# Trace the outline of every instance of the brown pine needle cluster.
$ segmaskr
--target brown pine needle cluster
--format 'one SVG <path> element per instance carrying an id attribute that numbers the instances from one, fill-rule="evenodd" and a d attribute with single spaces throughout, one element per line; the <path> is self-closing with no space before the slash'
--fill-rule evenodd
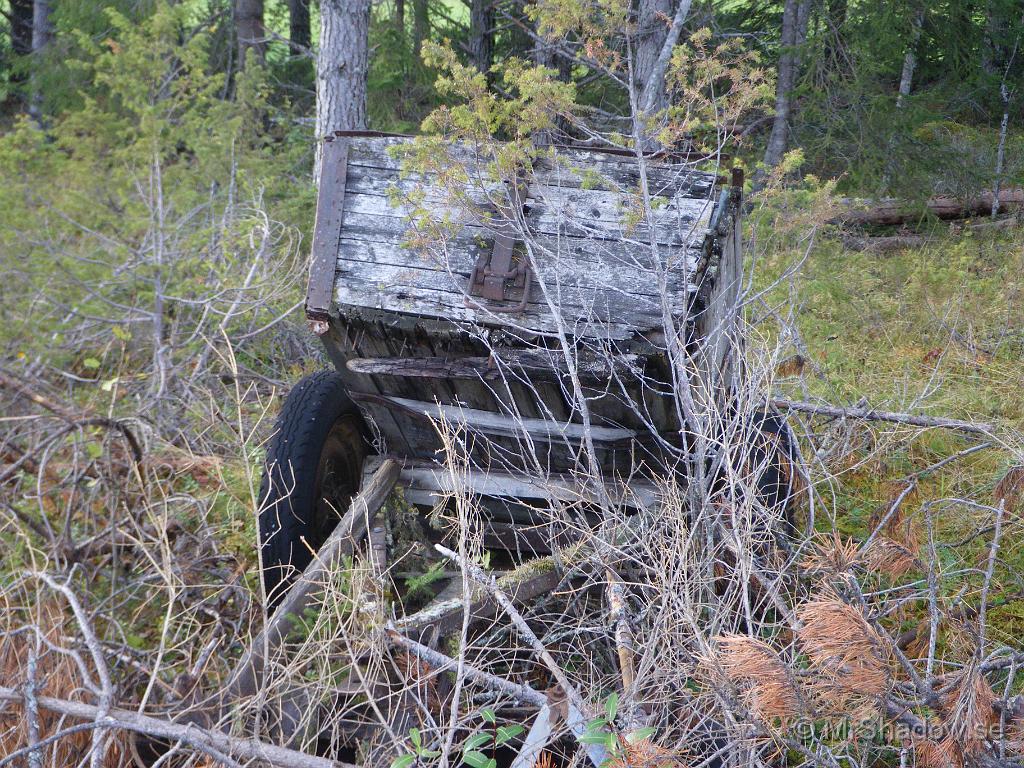
<path id="1" fill-rule="evenodd" d="M 655 744 L 649 738 L 633 744 L 625 744 L 622 757 L 607 762 L 608 768 L 684 768 L 685 764 L 678 753 Z"/>
<path id="2" fill-rule="evenodd" d="M 970 763 L 985 750 L 986 742 L 1000 721 L 994 707 L 997 697 L 988 682 L 975 665 L 965 669 L 957 686 L 947 695 L 944 723 L 946 733 L 939 746 L 943 752 L 954 759 L 954 765 L 961 766 Z"/>
<path id="3" fill-rule="evenodd" d="M 864 565 L 868 570 L 884 574 L 895 579 L 900 578 L 913 571 L 923 569 L 921 562 L 911 550 L 896 541 L 883 537 L 879 537 L 874 540 L 864 554 L 862 560 Z"/>
<path id="4" fill-rule="evenodd" d="M 767 724 L 780 723 L 784 726 L 803 712 L 802 700 L 790 670 L 770 646 L 763 641 L 744 635 L 730 634 L 719 638 L 716 660 L 730 682 L 738 688 L 745 707 L 758 718 Z"/>
<path id="5" fill-rule="evenodd" d="M 1024 494 L 1024 465 L 1017 465 L 1009 468 L 1002 478 L 998 481 L 993 491 L 993 500 L 996 505 L 1003 503 L 1008 511 L 1018 511 Z"/>
<path id="6" fill-rule="evenodd" d="M 828 595 L 803 604 L 796 613 L 802 625 L 796 635 L 813 668 L 820 675 L 813 691 L 825 708 L 851 715 L 856 719 L 865 719 L 877 712 L 879 699 L 889 690 L 891 679 L 889 665 L 891 650 L 888 645 L 868 623 L 857 609 L 841 601 L 838 597 Z"/>
<path id="7" fill-rule="evenodd" d="M 858 544 L 851 539 L 845 539 L 837 534 L 819 534 L 813 538 L 811 552 L 805 556 L 801 563 L 802 567 L 812 573 L 831 576 L 850 573 L 858 559 Z"/>

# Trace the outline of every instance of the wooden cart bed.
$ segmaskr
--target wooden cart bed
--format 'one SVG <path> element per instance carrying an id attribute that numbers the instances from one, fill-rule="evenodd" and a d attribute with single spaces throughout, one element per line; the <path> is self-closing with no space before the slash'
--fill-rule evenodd
<path id="1" fill-rule="evenodd" d="M 325 143 L 306 310 L 352 396 L 372 422 L 383 451 L 423 462 L 435 461 L 440 444 L 433 419 L 442 418 L 488 438 L 474 443 L 474 463 L 492 473 L 516 474 L 535 461 L 554 473 L 578 470 L 582 425 L 567 382 L 563 339 L 573 344 L 595 426 L 591 432 L 606 471 L 624 475 L 657 458 L 660 441 L 679 442 L 679 428 L 670 399 L 672 378 L 665 350 L 666 321 L 718 369 L 728 354 L 717 319 L 729 315 L 719 306 L 736 292 L 740 258 L 736 196 L 716 188 L 714 176 L 671 162 L 646 161 L 653 216 L 649 225 L 637 213 L 641 199 L 637 158 L 573 148 L 550 149 L 514 181 L 494 178 L 489 152 L 462 145 L 437 145 L 436 172 L 407 173 L 401 151 L 430 151 L 430 145 L 400 136 L 341 134 Z M 530 276 L 505 281 L 502 301 L 479 296 L 480 266 L 494 260 L 502 237 L 509 238 L 512 268 L 530 265 Z"/>

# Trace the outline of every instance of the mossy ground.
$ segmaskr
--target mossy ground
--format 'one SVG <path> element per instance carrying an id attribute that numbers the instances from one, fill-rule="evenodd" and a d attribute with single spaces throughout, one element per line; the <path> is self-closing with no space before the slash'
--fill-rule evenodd
<path id="1" fill-rule="evenodd" d="M 766 258 L 761 279 L 766 286 L 797 258 L 807 257 L 790 282 L 773 290 L 771 298 L 796 300 L 794 318 L 808 358 L 800 377 L 778 378 L 777 387 L 792 398 L 819 397 L 831 403 L 849 405 L 863 401 L 880 410 L 907 411 L 995 424 L 992 447 L 969 455 L 922 478 L 900 508 L 901 531 L 893 535 L 916 547 L 924 564 L 930 560 L 924 506 L 939 499 L 966 499 L 989 505 L 997 504 L 992 491 L 1010 466 L 1024 462 L 1019 433 L 1024 425 L 1024 292 L 1024 235 L 1019 228 L 1004 232 L 979 234 L 968 227 L 933 224 L 934 244 L 882 254 L 844 249 L 837 235 L 822 234 L 808 251 L 779 250 Z M 827 509 L 816 516 L 816 529 L 863 540 L 906 484 L 906 477 L 987 438 L 939 429 L 921 430 L 884 423 L 851 426 L 840 438 L 844 444 L 832 448 L 827 466 L 835 481 L 819 487 Z M 992 524 L 993 513 L 952 502 L 932 506 L 941 595 L 951 597 L 968 584 L 964 600 L 975 607 L 992 537 L 977 534 L 979 526 Z M 1024 630 L 1024 598 L 1017 576 L 1024 565 L 1021 528 L 1015 502 L 1009 498 L 993 587 L 990 638 L 1012 644 Z M 910 573 L 905 580 L 926 579 L 925 572 Z M 766 339 L 772 344 L 779 337 L 772 331 Z"/>

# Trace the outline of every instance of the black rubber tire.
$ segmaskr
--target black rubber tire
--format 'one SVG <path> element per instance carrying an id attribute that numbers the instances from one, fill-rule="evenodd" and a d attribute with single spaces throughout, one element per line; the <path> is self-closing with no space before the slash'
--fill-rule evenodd
<path id="1" fill-rule="evenodd" d="M 751 417 L 751 425 L 757 432 L 747 445 L 747 458 L 751 466 L 762 468 L 755 484 L 759 500 L 766 509 L 781 511 L 788 527 L 792 530 L 793 523 L 792 506 L 799 487 L 797 475 L 799 456 L 796 440 L 786 419 L 777 410 L 760 410 Z"/>
<path id="2" fill-rule="evenodd" d="M 275 432 L 268 446 L 260 492 L 258 524 L 264 583 L 268 600 L 268 610 L 273 610 L 294 580 L 312 560 L 312 552 L 319 549 L 344 513 L 352 496 L 358 491 L 364 458 L 371 452 L 363 419 L 347 394 L 341 376 L 333 371 L 322 371 L 307 376 L 298 382 L 288 395 L 277 419 Z"/>

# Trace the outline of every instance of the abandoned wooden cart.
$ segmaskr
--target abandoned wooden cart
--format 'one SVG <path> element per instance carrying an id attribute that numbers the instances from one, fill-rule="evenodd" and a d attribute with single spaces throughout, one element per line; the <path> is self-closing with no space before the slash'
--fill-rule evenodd
<path id="1" fill-rule="evenodd" d="M 381 573 L 396 554 L 378 510 L 397 483 L 406 502 L 425 516 L 458 494 L 471 498 L 482 543 L 513 567 L 579 538 L 579 524 L 597 523 L 607 510 L 656 510 L 660 477 L 687 472 L 688 432 L 676 400 L 681 387 L 702 407 L 726 401 L 737 362 L 734 324 L 742 270 L 741 215 L 742 173 L 726 185 L 672 156 L 638 158 L 634 153 L 563 147 L 532 150 L 498 144 L 476 145 L 362 132 L 339 134 L 325 141 L 306 312 L 336 369 L 303 378 L 286 400 L 269 447 L 259 522 L 264 579 L 272 607 L 283 601 L 267 631 L 283 637 L 289 616 L 302 611 L 322 570 L 359 547 Z M 403 632 L 461 624 L 464 606 L 457 591 L 445 591 L 422 610 L 398 604 L 396 624 Z M 574 509 L 573 524 L 537 526 L 538 514 L 558 505 Z M 554 587 L 558 578 L 549 573 L 520 590 L 518 600 Z M 234 693 L 252 691 L 260 665 L 236 679 Z M 445 533 L 425 524 L 422 535 L 440 542 Z"/>

